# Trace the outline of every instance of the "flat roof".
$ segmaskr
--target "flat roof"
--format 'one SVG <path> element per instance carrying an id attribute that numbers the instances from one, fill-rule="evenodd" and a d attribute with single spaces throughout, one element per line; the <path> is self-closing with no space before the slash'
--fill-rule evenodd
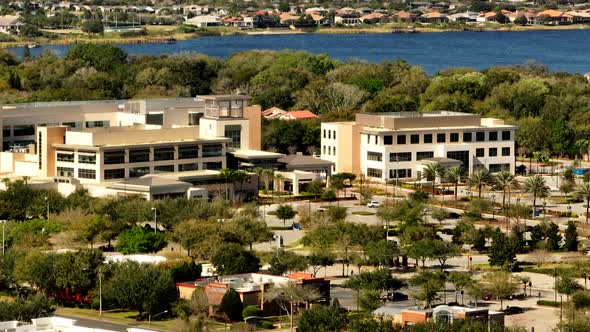
<path id="1" fill-rule="evenodd" d="M 366 126 L 362 127 L 361 132 L 390 132 L 413 131 L 424 131 L 451 130 L 461 130 L 470 129 L 474 130 L 491 129 L 517 129 L 517 126 L 503 124 L 501 125 L 483 126 L 485 125 L 475 126 L 471 125 L 467 126 L 440 127 L 406 127 L 398 129 L 386 128 L 376 127 L 372 127 Z"/>
<path id="2" fill-rule="evenodd" d="M 251 98 L 250 96 L 244 95 L 199 95 L 195 98 L 205 100 L 215 100 L 219 101 L 234 100 L 250 100 Z"/>
<path id="3" fill-rule="evenodd" d="M 238 158 L 247 159 L 260 159 L 264 158 L 266 159 L 279 158 L 284 157 L 284 154 L 266 151 L 259 150 L 243 149 L 244 150 L 239 150 L 231 151 L 227 152 Z"/>
<path id="4" fill-rule="evenodd" d="M 477 114 L 458 112 L 452 111 L 438 110 L 433 111 L 417 112 L 383 112 L 363 113 L 361 114 L 367 115 L 371 115 L 388 117 L 395 118 L 423 118 L 427 117 L 454 116 L 468 116 L 479 117 L 479 115 Z"/>

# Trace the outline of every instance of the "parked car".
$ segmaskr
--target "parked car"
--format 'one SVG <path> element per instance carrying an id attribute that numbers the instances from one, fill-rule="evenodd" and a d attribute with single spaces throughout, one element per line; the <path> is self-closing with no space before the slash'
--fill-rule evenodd
<path id="1" fill-rule="evenodd" d="M 380 203 L 376 201 L 372 201 L 367 204 L 367 207 L 372 208 L 376 208 L 380 207 Z"/>
<path id="2" fill-rule="evenodd" d="M 461 305 L 457 302 L 450 302 L 446 304 L 449 306 L 459 306 Z"/>
<path id="3" fill-rule="evenodd" d="M 408 295 L 405 294 L 400 292 L 390 292 L 386 295 L 385 299 L 388 301 L 405 301 L 409 299 Z"/>
<path id="4" fill-rule="evenodd" d="M 461 218 L 461 215 L 457 213 L 453 212 L 450 212 L 448 216 L 449 216 L 449 219 L 457 219 Z"/>
<path id="5" fill-rule="evenodd" d="M 441 233 L 447 235 L 453 235 L 453 229 L 447 228 L 445 228 L 441 230 Z"/>
<path id="6" fill-rule="evenodd" d="M 523 308 L 516 306 L 508 306 L 502 311 L 507 315 L 520 314 L 524 312 Z"/>

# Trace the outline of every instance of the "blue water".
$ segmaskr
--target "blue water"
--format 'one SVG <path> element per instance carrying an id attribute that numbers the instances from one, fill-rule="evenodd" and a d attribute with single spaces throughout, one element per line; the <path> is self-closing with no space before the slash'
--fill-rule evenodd
<path id="1" fill-rule="evenodd" d="M 212 56 L 225 58 L 234 53 L 245 50 L 258 49 L 280 50 L 285 49 L 304 50 L 314 53 L 325 53 L 338 60 L 359 59 L 374 63 L 401 58 L 412 64 L 420 65 L 429 73 L 434 73 L 446 67 L 453 66 L 473 67 L 479 70 L 498 65 L 523 64 L 531 60 L 547 65 L 550 70 L 580 73 L 590 72 L 590 30 L 551 30 L 546 31 L 504 32 L 458 32 L 403 34 L 309 34 L 206 37 L 177 42 L 171 45 L 162 43 L 146 44 L 123 44 L 117 45 L 130 54 L 147 54 L 158 55 L 166 53 L 202 53 Z M 32 50 L 33 56 L 45 49 L 51 49 L 62 56 L 71 46 L 46 46 Z M 22 55 L 22 49 L 13 49 L 15 53 Z"/>

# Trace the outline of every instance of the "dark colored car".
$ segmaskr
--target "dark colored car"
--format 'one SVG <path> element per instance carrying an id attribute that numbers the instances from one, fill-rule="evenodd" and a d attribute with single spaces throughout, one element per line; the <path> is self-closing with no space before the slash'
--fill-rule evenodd
<path id="1" fill-rule="evenodd" d="M 459 306 L 461 305 L 457 302 L 450 302 L 446 304 L 449 306 Z"/>
<path id="2" fill-rule="evenodd" d="M 461 215 L 457 213 L 454 212 L 450 212 L 449 215 L 449 219 L 457 219 L 461 218 Z"/>
<path id="3" fill-rule="evenodd" d="M 449 228 L 446 228 L 442 229 L 441 233 L 447 235 L 451 235 L 453 234 L 453 230 Z"/>
<path id="4" fill-rule="evenodd" d="M 484 295 L 482 298 L 482 300 L 486 301 L 490 301 L 492 297 L 490 296 L 492 295 Z"/>
<path id="5" fill-rule="evenodd" d="M 386 297 L 387 301 L 404 301 L 408 300 L 409 296 L 405 294 L 400 292 L 391 292 L 393 293 L 388 293 Z"/>
<path id="6" fill-rule="evenodd" d="M 524 312 L 524 311 L 521 307 L 515 306 L 508 306 L 502 311 L 507 315 L 520 314 Z"/>

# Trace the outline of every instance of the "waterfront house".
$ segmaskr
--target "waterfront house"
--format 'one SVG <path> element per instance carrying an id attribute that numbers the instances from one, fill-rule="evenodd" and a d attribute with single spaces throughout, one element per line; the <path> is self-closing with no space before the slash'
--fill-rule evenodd
<path id="1" fill-rule="evenodd" d="M 185 24 L 199 27 L 203 27 L 220 26 L 221 24 L 221 20 L 219 16 L 211 15 L 204 15 L 200 16 L 196 16 L 187 20 L 186 20 Z"/>
<path id="2" fill-rule="evenodd" d="M 586 10 L 587 11 L 570 11 L 566 12 L 566 14 L 572 16 L 573 20 L 573 23 L 580 24 L 586 24 L 590 23 L 590 11 Z"/>
<path id="3" fill-rule="evenodd" d="M 284 12 L 279 15 L 280 24 L 285 25 L 291 26 L 289 25 L 294 25 L 296 21 L 300 19 L 300 17 L 298 16 L 292 15 L 288 13 Z"/>
<path id="4" fill-rule="evenodd" d="M 457 13 L 448 16 L 449 21 L 458 22 L 476 22 L 479 15 L 478 13 L 469 11 L 465 11 L 467 12 Z"/>
<path id="5" fill-rule="evenodd" d="M 355 14 L 339 14 L 335 15 L 334 19 L 334 23 L 338 24 L 342 24 L 348 26 L 355 26 L 361 24 L 362 22 L 358 14 L 354 13 Z"/>
<path id="6" fill-rule="evenodd" d="M 393 18 L 398 21 L 403 21 L 408 23 L 412 23 L 416 21 L 417 17 L 417 15 L 416 14 L 404 11 L 401 11 L 393 15 Z"/>
<path id="7" fill-rule="evenodd" d="M 421 16 L 421 20 L 428 23 L 443 23 L 448 22 L 448 15 L 445 14 L 438 11 L 433 11 L 424 14 Z"/>
<path id="8" fill-rule="evenodd" d="M 10 15 L 6 15 L 4 16 L 0 16 L 0 33 L 8 34 L 13 33 L 17 33 L 20 29 L 20 27 L 24 25 L 20 20 L 20 16 Z"/>
<path id="9" fill-rule="evenodd" d="M 388 16 L 382 13 L 374 13 L 366 15 L 365 15 L 360 18 L 363 23 L 368 24 L 384 23 L 388 23 L 390 20 Z"/>
<path id="10" fill-rule="evenodd" d="M 483 23 L 488 22 L 494 22 L 496 19 L 497 12 L 482 12 L 477 16 L 476 21 L 477 22 Z"/>
<path id="11" fill-rule="evenodd" d="M 573 23 L 573 17 L 567 14 L 563 11 L 553 10 L 545 10 L 537 14 L 537 24 L 556 25 L 560 25 L 569 24 Z"/>

